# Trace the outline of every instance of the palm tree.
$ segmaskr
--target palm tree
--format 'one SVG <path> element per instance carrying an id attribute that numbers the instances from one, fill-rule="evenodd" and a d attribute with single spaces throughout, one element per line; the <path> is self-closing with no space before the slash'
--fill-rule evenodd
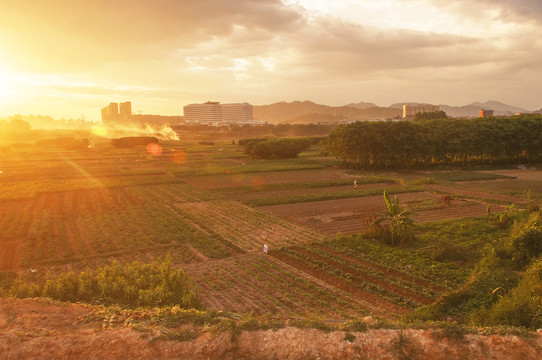
<path id="1" fill-rule="evenodd" d="M 401 206 L 396 196 L 394 198 L 392 202 L 386 192 L 385 190 L 383 194 L 387 206 L 387 210 L 382 212 L 380 217 L 377 218 L 373 223 L 373 225 L 381 226 L 382 222 L 387 225 L 386 229 L 389 237 L 388 240 L 394 245 L 400 245 L 409 240 L 413 239 L 414 235 L 413 229 L 415 226 L 415 222 L 411 217 L 414 213 L 408 210 L 405 206 Z"/>

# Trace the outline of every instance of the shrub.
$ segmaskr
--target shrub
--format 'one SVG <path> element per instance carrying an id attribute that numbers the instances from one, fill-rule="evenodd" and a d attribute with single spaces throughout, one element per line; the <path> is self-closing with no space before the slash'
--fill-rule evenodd
<path id="1" fill-rule="evenodd" d="M 504 292 L 493 306 L 489 308 L 485 308 L 473 314 L 472 321 L 477 324 L 486 325 L 503 325 L 519 327 L 524 327 L 534 329 L 542 327 L 542 259 L 539 259 L 529 268 L 526 275 L 521 281 L 517 287 L 508 292 Z"/>
<path id="2" fill-rule="evenodd" d="M 518 235 L 513 240 L 513 254 L 512 258 L 517 265 L 522 268 L 528 264 L 532 259 L 538 257 L 542 252 L 542 220 L 539 214 L 533 214 Z"/>
<path id="3" fill-rule="evenodd" d="M 387 210 L 381 213 L 381 216 L 376 219 L 373 223 L 374 225 L 382 227 L 382 238 L 393 245 L 401 245 L 414 238 L 414 232 L 415 222 L 412 218 L 413 213 L 404 206 L 401 206 L 396 196 L 395 196 L 393 201 L 391 201 L 385 190 L 383 194 L 387 206 Z"/>
<path id="4" fill-rule="evenodd" d="M 296 157 L 301 152 L 310 148 L 311 143 L 309 139 L 303 138 L 297 139 L 273 139 L 260 141 L 258 140 L 254 140 L 245 144 L 245 153 L 254 158 L 261 159 L 283 159 Z"/>
<path id="5" fill-rule="evenodd" d="M 78 275 L 71 272 L 59 274 L 55 277 L 49 276 L 43 285 L 32 284 L 18 279 L 12 286 L 9 293 L 16 297 L 32 297 L 40 295 L 63 301 L 81 301 L 108 304 L 116 304 L 130 306 L 151 306 L 178 305 L 184 308 L 195 308 L 199 306 L 191 281 L 182 269 L 172 269 L 170 260 L 166 258 L 163 262 L 150 264 L 142 264 L 134 262 L 121 265 L 114 261 L 112 265 L 99 268 L 92 272 L 82 272 Z"/>

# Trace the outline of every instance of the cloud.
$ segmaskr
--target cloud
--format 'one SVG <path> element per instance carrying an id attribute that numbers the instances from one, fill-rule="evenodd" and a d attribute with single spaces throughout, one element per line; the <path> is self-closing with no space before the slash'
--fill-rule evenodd
<path id="1" fill-rule="evenodd" d="M 140 0 L 136 1 L 76 0 L 3 0 L 0 8 L 0 53 L 9 54 L 8 60 L 27 73 L 46 74 L 65 81 L 36 86 L 39 92 L 49 91 L 50 98 L 67 94 L 65 98 L 92 99 L 94 105 L 110 101 L 132 100 L 135 104 L 156 104 L 156 109 L 142 111 L 160 113 L 166 108 L 171 115 L 188 102 L 212 100 L 271 102 L 265 99 L 284 100 L 329 98 L 328 103 L 341 98 L 341 93 L 362 92 L 364 85 L 390 95 L 392 87 L 399 93 L 411 90 L 414 83 L 420 95 L 424 90 L 434 95 L 438 88 L 430 82 L 440 81 L 443 85 L 438 90 L 445 94 L 464 93 L 459 89 L 474 82 L 495 88 L 495 82 L 519 78 L 529 84 L 529 95 L 534 97 L 534 81 L 542 71 L 539 60 L 542 54 L 541 26 L 542 4 L 539 0 L 526 1 L 491 0 L 392 0 L 387 2 L 344 0 L 333 2 L 332 12 L 344 5 L 343 11 L 329 14 L 278 0 Z M 373 98 L 357 98 L 350 101 L 378 101 Z"/>
<path id="2" fill-rule="evenodd" d="M 493 12 L 498 15 L 494 18 L 507 22 L 519 22 L 527 20 L 531 22 L 542 23 L 542 2 L 538 0 L 479 0 L 475 1 L 469 0 L 399 0 L 403 2 L 415 2 L 420 3 L 420 6 L 426 5 L 430 5 L 450 11 L 456 11 L 465 16 L 477 18 L 480 13 L 489 12 Z"/>
<path id="3" fill-rule="evenodd" d="M 299 13 L 284 6 L 280 0 L 241 0 L 233 1 L 213 0 L 183 1 L 167 0 L 110 1 L 106 0 L 52 0 L 48 1 L 6 0 L 0 12 L 0 40 L 8 44 L 13 56 L 18 56 L 20 61 L 37 68 L 44 67 L 50 70 L 58 64 L 75 68 L 119 60 L 125 60 L 128 56 L 153 58 L 162 56 L 161 52 L 168 48 L 190 48 L 203 41 L 209 41 L 217 37 L 231 36 L 238 26 L 256 33 L 266 32 L 276 34 L 296 28 L 303 19 Z"/>

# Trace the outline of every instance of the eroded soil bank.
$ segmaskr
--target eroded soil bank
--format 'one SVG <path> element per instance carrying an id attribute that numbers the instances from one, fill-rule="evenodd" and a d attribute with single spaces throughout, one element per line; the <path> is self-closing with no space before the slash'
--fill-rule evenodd
<path id="1" fill-rule="evenodd" d="M 94 309 L 90 306 L 65 304 L 46 300 L 26 300 L 0 299 L 0 359 L 391 359 L 426 359 L 430 360 L 459 359 L 512 359 L 525 360 L 542 358 L 542 336 L 536 334 L 524 337 L 512 335 L 503 336 L 493 335 L 459 335 L 447 334 L 441 330 L 371 330 L 361 333 L 347 333 L 340 331 L 328 333 L 313 329 L 301 329 L 289 327 L 277 330 L 243 332 L 233 338 L 228 332 L 217 334 L 206 333 L 190 341 L 167 340 L 158 338 L 158 330 L 143 331 L 121 326 L 104 329 L 103 323 L 96 321 L 82 322 L 80 318 Z"/>

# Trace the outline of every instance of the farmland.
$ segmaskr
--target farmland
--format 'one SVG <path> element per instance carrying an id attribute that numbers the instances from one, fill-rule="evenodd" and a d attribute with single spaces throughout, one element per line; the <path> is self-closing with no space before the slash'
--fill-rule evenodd
<path id="1" fill-rule="evenodd" d="M 333 158 L 322 156 L 317 148 L 306 151 L 297 158 L 284 160 L 257 160 L 246 158 L 239 146 L 229 143 L 203 144 L 187 141 L 161 141 L 160 152 L 150 153 L 144 148 L 118 149 L 97 138 L 92 148 L 83 150 L 39 149 L 32 148 L 3 150 L 0 166 L 0 270 L 12 272 L 29 281 L 38 281 L 50 274 L 91 269 L 117 262 L 151 262 L 169 255 L 174 265 L 182 267 L 192 279 L 205 308 L 246 313 L 312 317 L 340 320 L 369 315 L 385 318 L 396 318 L 424 305 L 431 304 L 444 294 L 460 287 L 469 277 L 469 264 L 434 257 L 431 234 L 440 225 L 459 228 L 465 218 L 477 218 L 497 233 L 498 229 L 488 219 L 488 215 L 500 214 L 511 204 L 523 209 L 542 194 L 542 170 L 464 170 L 392 172 L 346 172 Z M 373 218 L 386 208 L 382 195 L 384 190 L 414 211 L 414 218 L 420 226 L 417 243 L 399 249 L 376 241 L 359 239 L 356 235 L 367 230 Z M 484 238 L 464 247 L 482 248 L 491 242 Z M 269 245 L 269 255 L 262 252 L 263 244 Z M 450 196 L 452 203 L 443 203 L 443 196 Z"/>

